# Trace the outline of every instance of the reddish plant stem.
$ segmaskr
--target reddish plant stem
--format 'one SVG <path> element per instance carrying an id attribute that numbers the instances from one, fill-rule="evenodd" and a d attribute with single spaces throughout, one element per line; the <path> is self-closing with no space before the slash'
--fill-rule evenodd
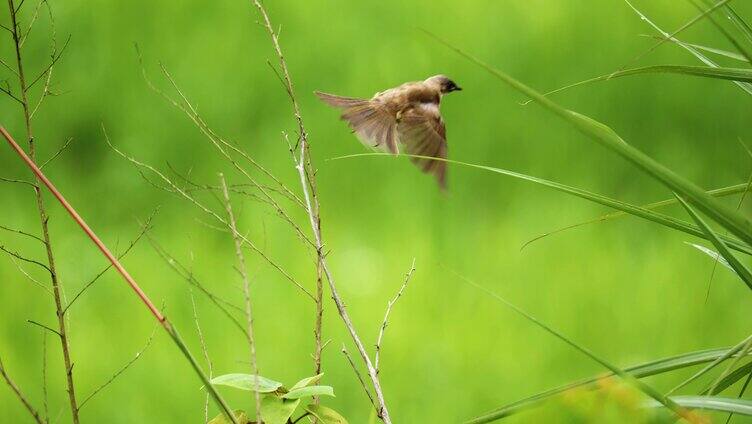
<path id="1" fill-rule="evenodd" d="M 36 164 L 17 143 L 4 127 L 0 125 L 0 133 L 7 141 L 11 147 L 66 210 L 75 221 L 121 275 L 143 303 L 168 334 L 188 361 L 218 405 L 233 424 L 240 424 L 235 417 L 230 407 L 211 384 L 208 378 L 196 360 L 193 356 L 175 328 L 168 320 L 156 307 L 125 268 L 100 239 L 39 168 Z"/>

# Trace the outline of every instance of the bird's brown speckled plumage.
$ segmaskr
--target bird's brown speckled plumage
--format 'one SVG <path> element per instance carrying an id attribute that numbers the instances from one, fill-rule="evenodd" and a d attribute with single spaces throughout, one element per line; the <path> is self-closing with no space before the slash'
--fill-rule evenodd
<path id="1" fill-rule="evenodd" d="M 439 109 L 442 96 L 453 91 L 462 90 L 446 76 L 438 75 L 419 82 L 410 82 L 375 94 L 370 100 L 338 96 L 326 93 L 316 92 L 317 96 L 329 105 L 343 109 L 342 119 L 347 121 L 355 134 L 367 146 L 397 155 L 402 145 L 407 154 L 445 159 L 447 155 L 446 130 Z M 421 158 L 410 159 L 425 172 L 433 174 L 442 188 L 446 188 L 446 162 Z"/>

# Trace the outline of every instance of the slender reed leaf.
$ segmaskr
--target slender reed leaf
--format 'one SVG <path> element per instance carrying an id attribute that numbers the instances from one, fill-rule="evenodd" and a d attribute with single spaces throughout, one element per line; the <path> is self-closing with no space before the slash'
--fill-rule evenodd
<path id="1" fill-rule="evenodd" d="M 728 412 L 748 416 L 752 416 L 752 401 L 740 399 L 719 397 L 701 396 L 677 396 L 670 399 L 685 408 L 706 410 L 724 412 Z M 645 406 L 652 407 L 663 407 L 663 405 L 654 401 L 649 401 Z"/>
<path id="2" fill-rule="evenodd" d="M 623 380 L 648 396 L 666 407 L 676 414 L 677 417 L 691 418 L 690 412 L 680 406 L 650 386 L 637 379 L 632 375 L 598 356 L 588 349 L 578 344 L 564 335 L 497 294 L 482 286 L 456 273 L 453 273 L 459 278 L 468 284 L 485 293 L 494 299 L 500 302 L 515 312 L 534 324 L 577 350 L 594 361 L 608 369 Z M 482 417 L 478 417 L 466 422 L 466 424 L 477 424 L 491 422 L 496 420 L 500 417 L 486 415 Z"/>
<path id="3" fill-rule="evenodd" d="M 593 219 L 576 223 L 539 235 L 528 241 L 521 247 L 521 250 L 533 243 L 546 237 L 572 229 L 587 225 L 606 221 L 631 215 L 629 213 L 621 211 L 618 211 L 605 214 Z M 748 182 L 735 185 L 716 189 L 706 192 L 714 197 L 720 197 L 745 192 L 749 186 Z M 678 203 L 678 199 L 674 198 L 664 200 L 640 206 L 642 208 L 651 210 L 666 206 L 672 205 Z"/>
<path id="4" fill-rule="evenodd" d="M 597 82 L 604 81 L 627 76 L 645 74 L 659 74 L 663 73 L 695 76 L 709 78 L 745 82 L 749 83 L 752 82 L 752 69 L 720 67 L 690 66 L 676 65 L 656 65 L 617 71 L 608 74 L 577 82 L 545 93 L 546 97 L 573 88 Z M 529 104 L 531 100 L 522 103 Z"/>
<path id="5" fill-rule="evenodd" d="M 668 33 L 664 31 L 639 10 L 628 0 L 624 0 L 627 4 L 640 18 L 651 26 L 665 38 L 667 38 L 683 48 L 689 52 L 698 59 L 707 65 L 713 67 L 718 67 L 719 65 L 701 53 L 700 51 L 672 36 Z M 735 84 L 749 94 L 752 94 L 752 84 L 736 81 Z"/>
<path id="6" fill-rule="evenodd" d="M 504 169 L 452 160 L 423 156 L 402 154 L 399 156 L 442 161 L 449 163 L 488 171 L 535 183 L 547 187 L 606 206 L 610 207 L 641 218 L 699 237 L 705 238 L 706 236 L 700 228 L 678 219 L 634 205 L 584 190 L 536 177 Z M 751 248 L 732 238 L 723 236 L 723 240 L 731 247 L 736 250 L 747 254 L 752 255 Z M 362 153 L 337 157 L 328 160 L 336 160 L 370 156 L 392 157 L 392 154 L 376 153 Z"/>
<path id="7" fill-rule="evenodd" d="M 732 254 L 727 246 L 719 237 L 689 205 L 682 197 L 677 196 L 678 199 L 698 226 L 702 229 L 705 234 L 707 239 L 711 241 L 715 246 L 719 253 L 728 263 L 747 286 L 752 290 L 752 274 L 747 267 Z"/>
<path id="8" fill-rule="evenodd" d="M 637 378 L 642 378 L 662 374 L 689 367 L 713 361 L 723 356 L 728 352 L 730 348 L 720 348 L 708 350 L 697 351 L 644 363 L 625 368 L 624 371 Z M 592 386 L 600 380 L 613 377 L 614 373 L 608 373 L 601 376 L 592 377 L 557 387 L 511 403 L 497 409 L 487 412 L 484 416 L 494 416 L 498 419 L 510 416 L 537 406 L 553 397 L 572 389 Z M 717 386 L 722 387 L 723 382 Z"/>
<path id="9" fill-rule="evenodd" d="M 752 246 L 752 224 L 745 216 L 723 204 L 708 194 L 700 187 L 680 176 L 637 149 L 628 144 L 607 126 L 590 118 L 585 119 L 582 115 L 569 111 L 533 89 L 475 57 L 451 45 L 432 34 L 428 33 L 437 40 L 467 59 L 481 67 L 495 77 L 528 97 L 533 99 L 550 112 L 557 115 L 573 126 L 582 133 L 603 146 L 616 153 L 670 189 L 686 197 L 694 205 L 704 213 L 742 240 L 748 245 Z"/>

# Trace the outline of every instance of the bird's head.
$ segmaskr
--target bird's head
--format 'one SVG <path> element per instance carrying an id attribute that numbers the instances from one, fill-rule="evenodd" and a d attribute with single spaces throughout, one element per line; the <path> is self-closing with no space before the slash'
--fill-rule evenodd
<path id="1" fill-rule="evenodd" d="M 460 91 L 463 89 L 445 75 L 437 75 L 429 78 L 425 80 L 425 83 L 436 87 L 442 95 L 455 91 Z"/>

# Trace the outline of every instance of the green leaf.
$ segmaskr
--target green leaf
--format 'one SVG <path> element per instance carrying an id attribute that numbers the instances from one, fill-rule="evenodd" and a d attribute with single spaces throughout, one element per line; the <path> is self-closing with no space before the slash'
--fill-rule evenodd
<path id="1" fill-rule="evenodd" d="M 635 7 L 632 4 L 629 0 L 624 0 L 629 6 L 640 18 L 651 26 L 665 38 L 666 38 L 680 46 L 689 52 L 705 64 L 712 67 L 719 67 L 716 63 L 704 55 L 697 49 L 679 40 L 663 30 L 650 20 L 648 17 Z M 734 83 L 749 94 L 752 94 L 752 85 L 748 83 L 738 81 Z"/>
<path id="2" fill-rule="evenodd" d="M 534 183 L 596 203 L 616 209 L 624 212 L 698 237 L 707 238 L 704 232 L 698 227 L 681 220 L 648 209 L 581 189 L 552 181 L 504 169 L 452 160 L 423 156 L 401 154 L 400 156 L 443 161 L 449 163 L 489 171 Z M 752 254 L 752 250 L 747 246 L 733 238 L 722 236 L 723 240 L 733 249 L 748 254 Z M 336 160 L 356 157 L 375 156 L 392 157 L 392 154 L 376 153 L 363 153 L 337 157 L 330 160 Z M 602 128 L 601 131 L 606 132 L 611 131 Z"/>
<path id="3" fill-rule="evenodd" d="M 305 387 L 317 384 L 320 381 L 324 374 L 322 373 L 311 377 L 305 378 L 299 381 L 294 385 L 291 387 L 290 391 L 304 387 Z"/>
<path id="4" fill-rule="evenodd" d="M 532 243 L 554 234 L 587 225 L 624 217 L 631 214 L 620 210 L 615 212 L 611 212 L 590 220 L 577 222 L 537 236 L 524 244 L 521 249 L 523 249 Z M 720 197 L 740 193 L 747 191 L 749 184 L 743 183 L 734 185 L 711 190 L 706 192 L 715 197 Z M 650 210 L 671 205 L 678 203 L 678 201 L 674 196 L 673 198 L 647 204 L 639 206 L 641 208 Z"/>
<path id="5" fill-rule="evenodd" d="M 677 396 L 670 398 L 676 403 L 685 408 L 709 410 L 732 413 L 743 415 L 752 416 L 752 401 L 748 400 L 731 398 L 706 396 Z M 653 401 L 647 401 L 647 407 L 662 407 L 663 405 Z"/>
<path id="6" fill-rule="evenodd" d="M 746 58 L 743 55 L 725 50 L 707 46 L 701 45 L 685 42 L 682 43 L 686 45 L 696 49 L 715 54 L 733 59 L 739 61 L 748 62 Z M 663 41 L 664 38 L 657 36 L 652 36 L 652 38 Z M 675 38 L 667 41 L 675 42 Z"/>
<path id="7" fill-rule="evenodd" d="M 692 204 L 709 217 L 720 224 L 748 245 L 752 247 L 752 224 L 749 219 L 742 214 L 709 195 L 700 187 L 672 171 L 636 148 L 625 142 L 612 131 L 603 131 L 604 124 L 595 125 L 593 119 L 584 119 L 561 106 L 528 86 L 473 56 L 435 37 L 436 39 L 466 58 L 484 69 L 492 75 L 514 89 L 534 100 L 545 109 L 565 120 L 583 134 L 630 162 L 642 171 L 671 190 L 687 198 Z"/>
<path id="8" fill-rule="evenodd" d="M 547 96 L 558 93 L 577 87 L 597 82 L 610 80 L 616 78 L 642 74 L 659 74 L 663 73 L 672 74 L 678 74 L 734 81 L 748 83 L 752 83 L 752 69 L 740 68 L 715 67 L 697 66 L 668 65 L 656 65 L 622 70 L 581 81 L 550 91 L 543 95 Z"/>
<path id="9" fill-rule="evenodd" d="M 727 246 L 709 226 L 704 221 L 682 197 L 676 196 L 692 218 L 705 233 L 707 238 L 714 244 L 718 251 L 736 273 L 749 288 L 752 289 L 752 274 L 748 268 L 731 253 Z"/>
<path id="10" fill-rule="evenodd" d="M 227 374 L 216 377 L 209 381 L 214 385 L 222 385 L 237 388 L 243 390 L 256 391 L 260 393 L 267 393 L 274 392 L 282 386 L 282 383 L 277 382 L 261 376 L 257 376 L 249 374 L 236 374 Z M 257 383 L 259 387 L 255 387 Z"/>
<path id="11" fill-rule="evenodd" d="M 250 421 L 245 411 L 239 410 L 235 410 L 237 411 L 233 411 L 235 417 L 240 424 L 248 424 Z M 208 422 L 207 424 L 232 424 L 232 422 L 222 413 L 217 416 Z"/>
<path id="12" fill-rule="evenodd" d="M 614 374 L 619 376 L 625 383 L 629 384 L 646 395 L 654 399 L 668 408 L 679 418 L 685 418 L 686 411 L 670 399 L 629 373 L 606 360 L 601 358 L 587 348 L 580 345 L 566 336 L 505 299 L 492 291 L 460 275 L 455 273 L 455 275 L 468 284 L 478 289 L 506 306 L 529 321 L 565 343 L 599 364 L 608 369 Z M 467 421 L 476 424 L 491 422 L 501 418 L 493 413 Z"/>
<path id="13" fill-rule="evenodd" d="M 686 243 L 709 256 L 720 263 L 733 272 L 735 272 L 733 268 L 723 256 L 720 255 L 715 251 L 704 246 L 692 243 Z"/>
<path id="14" fill-rule="evenodd" d="M 263 421 L 266 424 L 285 424 L 292 415 L 300 402 L 300 399 L 292 400 L 283 399 L 274 395 L 265 395 L 261 400 L 261 406 L 260 410 Z"/>
<path id="15" fill-rule="evenodd" d="M 319 396 L 323 395 L 330 396 L 335 396 L 333 390 L 332 386 L 328 386 L 314 385 L 316 386 L 300 387 L 302 388 L 293 389 L 283 395 L 282 398 L 287 399 L 298 399 L 304 397 Z"/>
<path id="16" fill-rule="evenodd" d="M 319 405 L 312 404 L 305 407 L 306 410 L 314 416 L 323 424 L 348 424 L 347 420 L 334 410 L 330 408 Z"/>
<path id="17" fill-rule="evenodd" d="M 636 378 L 642 378 L 661 374 L 710 362 L 722 357 L 728 352 L 730 348 L 720 348 L 718 349 L 696 351 L 640 364 L 624 368 L 624 371 L 632 375 Z M 613 373 L 578 381 L 554 388 L 524 399 L 519 400 L 487 413 L 475 419 L 487 418 L 487 421 L 469 421 L 472 422 L 487 422 L 513 415 L 536 406 L 547 400 L 567 391 L 578 388 L 594 386 L 595 383 L 603 379 L 613 377 Z"/>
<path id="18" fill-rule="evenodd" d="M 721 393 L 726 389 L 731 386 L 742 378 L 748 375 L 752 370 L 752 361 L 746 364 L 739 367 L 727 375 L 718 382 L 713 389 L 711 394 L 715 395 Z M 710 389 L 706 389 L 702 394 L 707 394 Z"/>

